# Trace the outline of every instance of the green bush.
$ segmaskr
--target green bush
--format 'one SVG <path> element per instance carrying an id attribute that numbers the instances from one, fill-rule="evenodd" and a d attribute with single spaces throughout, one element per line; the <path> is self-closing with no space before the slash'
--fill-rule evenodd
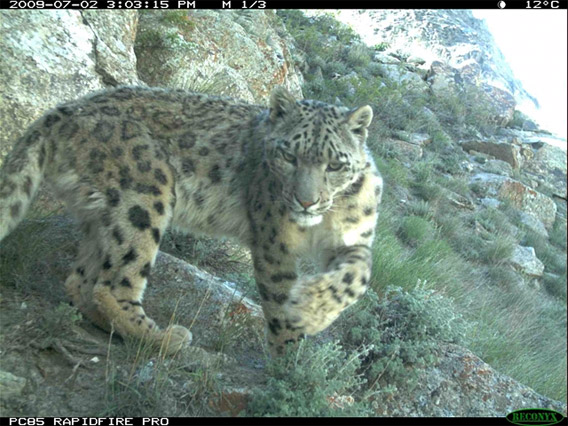
<path id="1" fill-rule="evenodd" d="M 370 49 L 363 45 L 355 45 L 350 48 L 347 54 L 347 63 L 355 68 L 361 68 L 366 67 L 371 63 L 371 58 L 369 50 Z"/>
<path id="2" fill-rule="evenodd" d="M 390 43 L 386 42 L 381 42 L 379 43 L 374 45 L 374 49 L 377 51 L 383 51 L 387 50 L 390 46 Z"/>
<path id="3" fill-rule="evenodd" d="M 517 232 L 517 228 L 512 224 L 507 214 L 498 209 L 490 208 L 482 209 L 475 215 L 475 219 L 481 224 L 484 229 L 488 231 L 490 235 L 494 235 L 498 233 L 505 236 L 516 236 Z"/>
<path id="4" fill-rule="evenodd" d="M 519 278 L 509 265 L 500 264 L 490 267 L 488 270 L 488 276 L 490 280 L 491 284 L 499 286 L 506 289 L 510 287 L 513 291 L 512 284 L 517 283 Z"/>
<path id="5" fill-rule="evenodd" d="M 367 391 L 377 391 L 379 399 L 397 389 L 411 389 L 416 385 L 421 369 L 433 365 L 439 358 L 437 352 L 441 342 L 464 343 L 468 328 L 462 317 L 456 311 L 452 301 L 430 289 L 426 289 L 425 282 L 419 282 L 413 289 L 406 291 L 398 287 L 389 287 L 381 298 L 372 289 L 355 309 L 348 310 L 340 321 L 340 327 L 344 330 L 343 339 L 347 348 L 370 347 L 370 351 L 363 361 L 361 367 L 367 378 L 370 387 Z"/>
<path id="6" fill-rule="evenodd" d="M 418 216 L 411 216 L 403 218 L 403 219 L 399 229 L 399 236 L 404 242 L 412 246 L 415 246 L 434 235 L 435 231 L 431 223 L 427 220 Z"/>
<path id="7" fill-rule="evenodd" d="M 421 198 L 426 201 L 435 202 L 441 199 L 443 194 L 442 188 L 437 184 L 432 182 L 426 181 L 418 181 L 411 184 L 415 194 Z"/>
<path id="8" fill-rule="evenodd" d="M 358 400 L 352 396 L 366 381 L 358 371 L 361 363 L 361 358 L 367 355 L 367 350 L 346 352 L 338 343 L 329 343 L 319 346 L 311 340 L 302 340 L 296 349 L 289 347 L 285 356 L 270 360 L 265 369 L 269 377 L 265 388 L 255 390 L 247 407 L 246 416 L 303 416 L 316 417 L 327 416 L 369 416 L 374 413 L 366 400 Z"/>

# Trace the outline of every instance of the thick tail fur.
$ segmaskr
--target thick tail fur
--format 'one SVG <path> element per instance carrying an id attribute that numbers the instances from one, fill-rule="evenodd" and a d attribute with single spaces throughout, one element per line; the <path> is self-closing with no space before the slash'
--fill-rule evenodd
<path id="1" fill-rule="evenodd" d="M 43 178 L 48 152 L 46 140 L 39 130 L 36 122 L 18 141 L 3 163 L 0 172 L 0 241 L 14 229 L 23 218 L 32 201 Z"/>

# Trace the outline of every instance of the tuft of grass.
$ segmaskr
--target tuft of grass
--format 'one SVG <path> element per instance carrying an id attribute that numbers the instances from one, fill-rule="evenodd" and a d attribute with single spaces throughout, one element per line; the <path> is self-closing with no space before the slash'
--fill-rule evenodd
<path id="1" fill-rule="evenodd" d="M 424 200 L 414 200 L 408 203 L 408 211 L 413 215 L 417 216 L 422 217 L 429 220 L 433 218 L 433 214 L 432 209 L 430 203 Z"/>
<path id="2" fill-rule="evenodd" d="M 485 244 L 481 251 L 481 260 L 487 264 L 499 265 L 508 262 L 512 254 L 514 246 L 514 241 L 509 237 L 497 234 L 494 240 Z"/>
<path id="3" fill-rule="evenodd" d="M 550 242 L 555 246 L 565 251 L 567 250 L 567 225 L 566 218 L 563 218 L 559 215 L 557 215 L 556 219 L 553 225 L 551 232 L 549 233 L 550 237 Z"/>
<path id="4" fill-rule="evenodd" d="M 208 404 L 209 400 L 220 391 L 214 366 L 200 367 L 188 367 L 184 360 L 182 351 L 173 356 L 156 353 L 155 347 L 142 339 L 126 338 L 122 347 L 117 351 L 112 352 L 109 344 L 106 372 L 105 407 L 99 416 L 112 416 L 121 417 L 130 416 L 135 413 L 140 416 L 158 417 L 168 413 L 173 416 L 190 416 L 215 414 Z M 180 388 L 179 383 L 185 384 Z"/>
<path id="5" fill-rule="evenodd" d="M 454 282 L 459 279 L 462 274 L 461 268 L 463 264 L 450 245 L 434 234 L 431 238 L 425 239 L 413 250 L 408 250 L 397 237 L 398 230 L 394 212 L 384 206 L 379 217 L 375 242 L 373 248 L 374 252 L 371 285 L 377 292 L 383 292 L 389 286 L 397 286 L 407 289 L 420 279 L 439 284 L 443 287 L 447 286 L 452 287 Z M 417 217 L 419 221 L 423 225 L 425 220 Z"/>
<path id="6" fill-rule="evenodd" d="M 160 19 L 163 22 L 172 24 L 177 26 L 181 30 L 185 32 L 191 31 L 195 28 L 196 24 L 192 21 L 187 11 L 179 10 L 175 11 L 171 10 L 165 12 Z"/>
<path id="7" fill-rule="evenodd" d="M 347 54 L 346 60 L 349 65 L 354 68 L 361 67 L 361 68 L 366 67 L 370 64 L 371 60 L 370 52 L 369 48 L 364 45 L 355 45 L 350 48 Z"/>

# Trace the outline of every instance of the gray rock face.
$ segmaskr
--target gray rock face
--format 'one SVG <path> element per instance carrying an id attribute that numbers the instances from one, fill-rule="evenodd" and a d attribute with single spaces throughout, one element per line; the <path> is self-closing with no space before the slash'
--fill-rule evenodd
<path id="1" fill-rule="evenodd" d="M 528 276 L 537 277 L 542 277 L 544 270 L 544 265 L 536 256 L 534 248 L 517 245 L 514 248 L 510 261 L 513 266 Z"/>
<path id="2" fill-rule="evenodd" d="M 539 149 L 535 149 L 534 156 L 524 163 L 524 170 L 533 177 L 540 183 L 550 188 L 554 195 L 564 199 L 567 199 L 567 162 L 566 151 L 551 145 L 545 144 Z"/>
<path id="3" fill-rule="evenodd" d="M 138 69 L 141 79 L 151 86 L 175 87 L 236 97 L 254 103 L 264 102 L 273 87 L 277 85 L 285 85 L 295 96 L 302 97 L 301 86 L 304 78 L 297 69 L 293 44 L 277 25 L 273 12 L 255 11 L 237 11 L 193 10 L 187 12 L 185 23 L 183 19 L 171 20 L 171 11 L 141 14 L 136 49 L 138 60 Z"/>
<path id="4" fill-rule="evenodd" d="M 509 412 L 523 408 L 548 408 L 566 414 L 566 405 L 561 402 L 552 400 L 537 393 L 533 390 L 498 372 L 470 351 L 457 345 L 448 344 L 440 348 L 441 360 L 436 366 L 422 372 L 417 387 L 410 398 L 394 398 L 381 408 L 379 414 L 393 416 L 438 416 L 442 417 L 459 416 L 506 416 Z"/>
<path id="5" fill-rule="evenodd" d="M 137 11 L 118 11 L 114 13 L 104 13 L 92 10 L 86 10 L 81 12 L 83 20 L 95 32 L 94 52 L 96 60 L 96 70 L 106 85 L 116 86 L 121 84 L 140 85 L 136 70 L 136 57 L 134 51 L 134 44 L 137 32 L 138 16 Z"/>
<path id="6" fill-rule="evenodd" d="M 78 97 L 111 84 L 124 84 L 137 83 L 133 46 L 137 17 L 137 11 L 116 11 L 110 14 L 103 11 L 92 11 L 84 12 L 73 10 L 31 11 L 26 12 L 3 10 L 0 14 L 0 52 L 0 86 L 2 90 L 0 101 L 0 159 L 4 156 L 15 140 L 32 121 L 60 102 Z"/>
<path id="7" fill-rule="evenodd" d="M 15 397 L 19 396 L 22 392 L 26 384 L 26 379 L 16 376 L 11 373 L 6 371 L 0 370 L 0 400 L 6 400 Z"/>

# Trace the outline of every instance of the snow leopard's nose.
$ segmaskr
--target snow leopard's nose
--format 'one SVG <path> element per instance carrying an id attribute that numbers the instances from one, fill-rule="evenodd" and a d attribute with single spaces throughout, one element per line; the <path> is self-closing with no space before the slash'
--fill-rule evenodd
<path id="1" fill-rule="evenodd" d="M 296 194 L 295 196 L 300 205 L 306 209 L 318 203 L 319 199 L 319 198 L 314 201 L 306 200 L 301 200 Z"/>

